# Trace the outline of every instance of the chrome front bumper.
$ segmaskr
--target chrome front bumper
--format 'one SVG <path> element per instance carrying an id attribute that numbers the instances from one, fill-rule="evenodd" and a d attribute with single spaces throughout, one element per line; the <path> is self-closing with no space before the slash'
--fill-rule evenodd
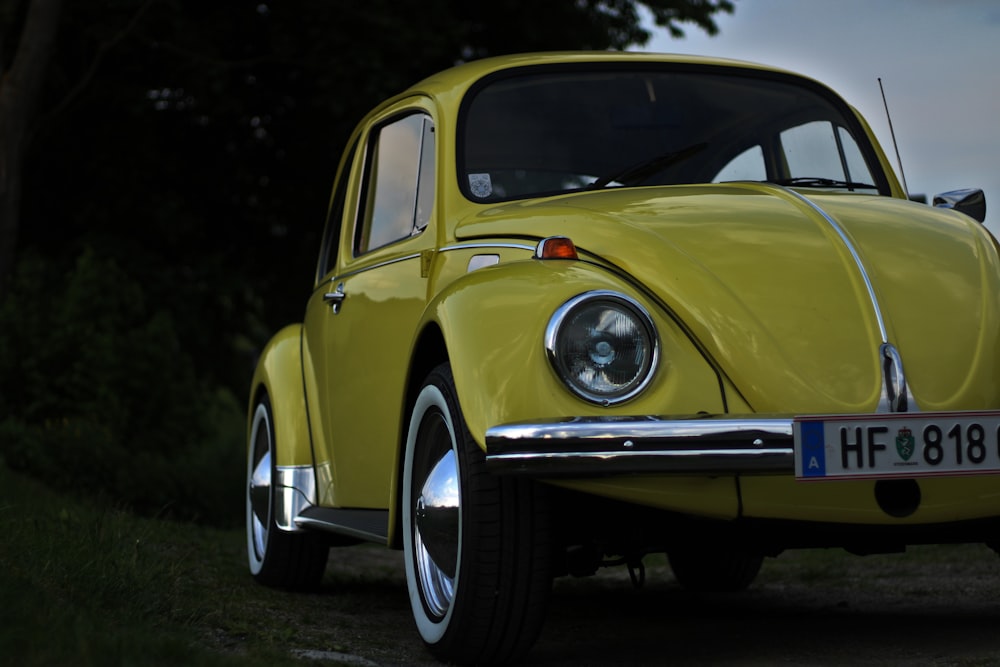
<path id="1" fill-rule="evenodd" d="M 661 473 L 714 475 L 793 473 L 792 418 L 734 418 L 727 416 L 700 416 L 684 419 L 644 416 L 640 417 L 589 417 L 500 425 L 488 429 L 486 435 L 486 465 L 492 472 L 542 477 L 642 473 Z"/>

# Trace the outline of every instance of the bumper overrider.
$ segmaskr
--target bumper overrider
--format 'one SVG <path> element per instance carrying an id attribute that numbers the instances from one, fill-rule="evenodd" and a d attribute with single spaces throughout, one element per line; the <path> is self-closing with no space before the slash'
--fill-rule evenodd
<path id="1" fill-rule="evenodd" d="M 730 416 L 698 416 L 684 419 L 647 416 L 632 417 L 583 417 L 535 421 L 494 426 L 486 431 L 486 465 L 495 473 L 543 477 L 564 476 L 598 476 L 608 474 L 664 473 L 713 475 L 794 473 L 792 418 L 734 418 Z"/>

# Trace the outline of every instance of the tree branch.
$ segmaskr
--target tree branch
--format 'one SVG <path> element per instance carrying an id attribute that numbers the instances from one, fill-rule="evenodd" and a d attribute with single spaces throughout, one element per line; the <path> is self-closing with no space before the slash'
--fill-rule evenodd
<path id="1" fill-rule="evenodd" d="M 128 36 L 135 29 L 142 17 L 157 0 L 147 0 L 135 13 L 124 27 L 109 39 L 100 44 L 94 57 L 85 73 L 58 103 L 54 105 L 40 120 L 39 125 L 42 125 L 50 119 L 59 115 L 88 87 L 98 71 L 106 54 Z"/>

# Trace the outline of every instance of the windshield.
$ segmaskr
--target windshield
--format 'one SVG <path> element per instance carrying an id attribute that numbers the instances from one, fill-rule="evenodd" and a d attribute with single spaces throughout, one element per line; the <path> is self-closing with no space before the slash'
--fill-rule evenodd
<path id="1" fill-rule="evenodd" d="M 600 188 L 721 182 L 740 180 L 767 181 L 789 186 L 883 194 L 890 192 L 866 135 L 844 103 L 821 87 L 797 78 L 717 67 L 600 67 L 592 65 L 554 69 L 530 68 L 502 73 L 481 82 L 466 96 L 460 119 L 458 164 L 462 190 L 471 201 L 492 202 Z"/>

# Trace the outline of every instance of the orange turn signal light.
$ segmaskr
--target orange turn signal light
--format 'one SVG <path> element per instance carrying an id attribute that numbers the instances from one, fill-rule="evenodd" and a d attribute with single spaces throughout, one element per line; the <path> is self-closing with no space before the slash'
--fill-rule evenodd
<path id="1" fill-rule="evenodd" d="M 577 251 L 572 240 L 566 237 L 558 236 L 542 239 L 537 245 L 534 256 L 538 259 L 578 259 Z"/>

